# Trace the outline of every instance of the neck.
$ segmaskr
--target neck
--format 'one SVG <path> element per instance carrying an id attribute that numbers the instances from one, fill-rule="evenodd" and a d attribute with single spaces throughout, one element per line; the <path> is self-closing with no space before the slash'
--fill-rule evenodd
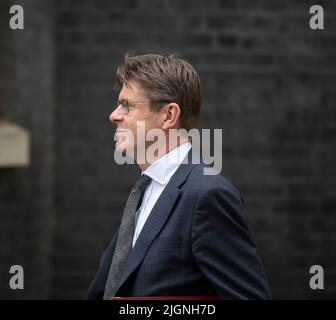
<path id="1" fill-rule="evenodd" d="M 154 153 L 154 158 L 152 159 L 148 159 L 147 154 L 145 158 L 145 163 L 141 164 L 138 163 L 139 168 L 143 171 L 144 171 L 153 163 L 162 157 L 178 147 L 187 142 L 188 142 L 188 138 L 184 138 L 180 137 L 175 143 L 168 143 L 168 139 L 166 139 L 166 143 L 157 148 L 156 149 Z M 148 147 L 145 149 L 148 150 Z"/>

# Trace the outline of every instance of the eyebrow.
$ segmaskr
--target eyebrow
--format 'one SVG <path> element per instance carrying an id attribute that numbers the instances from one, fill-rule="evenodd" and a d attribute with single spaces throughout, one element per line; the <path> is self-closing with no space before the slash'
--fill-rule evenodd
<path id="1" fill-rule="evenodd" d="M 128 104 L 128 99 L 119 99 L 118 97 L 118 101 L 123 102 L 127 102 Z"/>

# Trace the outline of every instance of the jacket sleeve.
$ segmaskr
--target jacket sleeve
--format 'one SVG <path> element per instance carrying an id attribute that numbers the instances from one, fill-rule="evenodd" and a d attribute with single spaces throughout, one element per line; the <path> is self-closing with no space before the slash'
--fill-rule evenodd
<path id="1" fill-rule="evenodd" d="M 271 298 L 264 269 L 258 256 L 257 256 L 255 243 L 251 233 L 243 201 L 239 193 L 234 189 L 223 187 L 218 187 L 203 192 L 199 199 L 193 219 L 191 236 L 192 246 L 192 251 L 198 265 L 208 280 L 217 292 L 219 299 L 269 299 Z"/>

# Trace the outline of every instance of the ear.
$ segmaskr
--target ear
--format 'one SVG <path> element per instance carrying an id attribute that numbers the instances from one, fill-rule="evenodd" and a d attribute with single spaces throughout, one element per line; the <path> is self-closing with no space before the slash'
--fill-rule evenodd
<path id="1" fill-rule="evenodd" d="M 170 103 L 165 106 L 164 107 L 162 127 L 163 130 L 167 130 L 171 128 L 178 128 L 180 120 L 181 110 L 178 104 L 176 103 Z"/>

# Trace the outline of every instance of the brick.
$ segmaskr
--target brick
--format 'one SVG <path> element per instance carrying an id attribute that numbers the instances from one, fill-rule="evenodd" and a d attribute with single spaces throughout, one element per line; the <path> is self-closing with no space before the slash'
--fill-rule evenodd
<path id="1" fill-rule="evenodd" d="M 223 128 L 223 173 L 243 194 L 260 254 L 269 277 L 273 297 L 284 299 L 336 297 L 334 243 L 335 181 L 335 75 L 335 1 L 320 0 L 325 9 L 325 30 L 312 32 L 308 26 L 310 2 L 290 1 L 198 1 L 108 0 L 40 1 L 34 0 L 25 5 L 27 29 L 21 35 L 0 31 L 0 113 L 30 130 L 32 135 L 32 168 L 0 171 L 0 242 L 7 244 L 0 247 L 0 298 L 24 298 L 83 299 L 94 275 L 101 254 L 118 226 L 127 195 L 140 171 L 133 166 L 121 167 L 113 163 L 113 140 L 114 126 L 109 123 L 108 116 L 113 109 L 116 94 L 113 90 L 116 68 L 126 51 L 170 53 L 179 52 L 195 66 L 201 77 L 203 94 L 202 127 Z M 26 265 L 30 273 L 27 277 L 27 291 L 17 294 L 7 289 L 7 266 L 17 261 Z M 317 261 L 326 265 L 326 290 L 322 293 L 313 292 L 307 286 L 309 266 Z M 15 69 L 18 75 L 9 78 Z"/>

